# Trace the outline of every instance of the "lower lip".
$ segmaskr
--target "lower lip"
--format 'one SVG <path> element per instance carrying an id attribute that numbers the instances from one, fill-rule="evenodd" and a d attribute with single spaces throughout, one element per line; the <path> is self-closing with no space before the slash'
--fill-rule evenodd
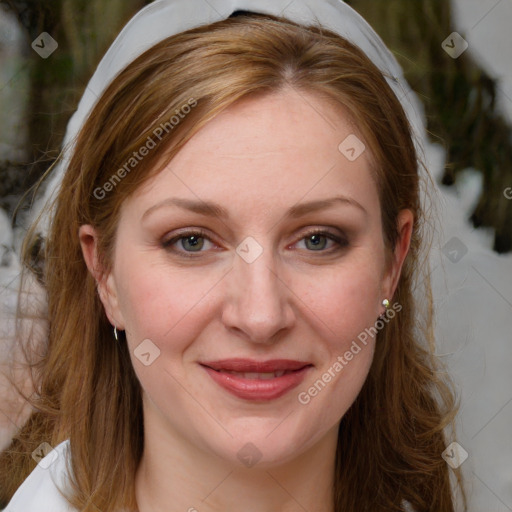
<path id="1" fill-rule="evenodd" d="M 309 366 L 282 376 L 264 380 L 254 379 L 248 379 L 234 374 L 217 371 L 203 365 L 203 367 L 215 382 L 235 396 L 247 400 L 261 401 L 272 400 L 280 397 L 299 385 L 304 379 L 306 374 L 311 367 Z"/>

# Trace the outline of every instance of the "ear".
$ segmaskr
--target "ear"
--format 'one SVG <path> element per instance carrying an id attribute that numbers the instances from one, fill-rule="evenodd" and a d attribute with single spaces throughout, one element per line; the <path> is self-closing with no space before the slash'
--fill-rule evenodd
<path id="1" fill-rule="evenodd" d="M 106 273 L 99 263 L 97 250 L 98 242 L 98 235 L 94 227 L 90 225 L 82 225 L 79 229 L 79 238 L 84 259 L 90 273 L 95 279 L 99 295 L 107 316 L 111 324 L 124 331 L 125 327 L 124 319 L 119 307 L 118 295 L 114 277 L 112 272 Z"/>
<path id="2" fill-rule="evenodd" d="M 390 302 L 398 284 L 403 264 L 410 247 L 414 218 L 412 211 L 408 209 L 404 209 L 399 212 L 397 221 L 399 237 L 390 262 L 384 272 L 381 289 L 382 291 L 382 298 L 388 298 Z"/>

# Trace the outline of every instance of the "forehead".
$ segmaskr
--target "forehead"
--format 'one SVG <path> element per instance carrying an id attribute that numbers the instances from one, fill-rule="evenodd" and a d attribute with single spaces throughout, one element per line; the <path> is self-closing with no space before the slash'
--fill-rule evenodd
<path id="1" fill-rule="evenodd" d="M 264 157 L 269 151 L 297 153 L 300 148 L 311 153 L 316 149 L 325 149 L 328 145 L 332 151 L 338 151 L 339 138 L 358 131 L 347 109 L 331 100 L 327 100 L 314 93 L 287 88 L 281 91 L 246 98 L 232 105 L 221 113 L 199 132 L 195 136 L 195 143 L 215 150 L 218 156 L 235 157 Z M 192 155 L 184 150 L 180 156 L 181 161 Z"/>
<path id="2" fill-rule="evenodd" d="M 286 207 L 303 199 L 311 200 L 332 197 L 336 192 L 354 197 L 359 202 L 378 202 L 377 192 L 370 169 L 371 157 L 368 149 L 364 149 L 364 139 L 345 108 L 311 93 L 291 89 L 245 99 L 229 107 L 200 129 L 180 150 L 166 167 L 138 190 L 134 197 L 141 208 L 169 196 L 218 201 L 223 203 L 262 207 L 281 204 Z M 347 139 L 357 154 L 347 153 Z"/>

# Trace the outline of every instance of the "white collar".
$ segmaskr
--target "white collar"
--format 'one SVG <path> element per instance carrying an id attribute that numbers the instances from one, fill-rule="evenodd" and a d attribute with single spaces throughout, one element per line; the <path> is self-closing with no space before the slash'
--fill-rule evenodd
<path id="1" fill-rule="evenodd" d="M 59 492 L 59 488 L 65 491 L 66 487 L 67 475 L 66 460 L 69 455 L 69 439 L 59 444 L 50 452 L 45 457 L 41 459 L 36 467 L 17 490 L 9 503 L 3 512 L 77 512 Z"/>

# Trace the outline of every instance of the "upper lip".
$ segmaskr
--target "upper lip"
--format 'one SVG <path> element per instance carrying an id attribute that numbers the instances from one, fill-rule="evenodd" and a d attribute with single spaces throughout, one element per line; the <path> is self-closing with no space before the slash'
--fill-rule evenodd
<path id="1" fill-rule="evenodd" d="M 256 373 L 273 372 L 291 370 L 298 370 L 311 365 L 311 363 L 302 361 L 285 359 L 277 359 L 264 361 L 260 361 L 238 358 L 231 359 L 227 359 L 203 362 L 201 364 L 218 371 L 222 370 L 240 372 L 252 372 Z"/>

